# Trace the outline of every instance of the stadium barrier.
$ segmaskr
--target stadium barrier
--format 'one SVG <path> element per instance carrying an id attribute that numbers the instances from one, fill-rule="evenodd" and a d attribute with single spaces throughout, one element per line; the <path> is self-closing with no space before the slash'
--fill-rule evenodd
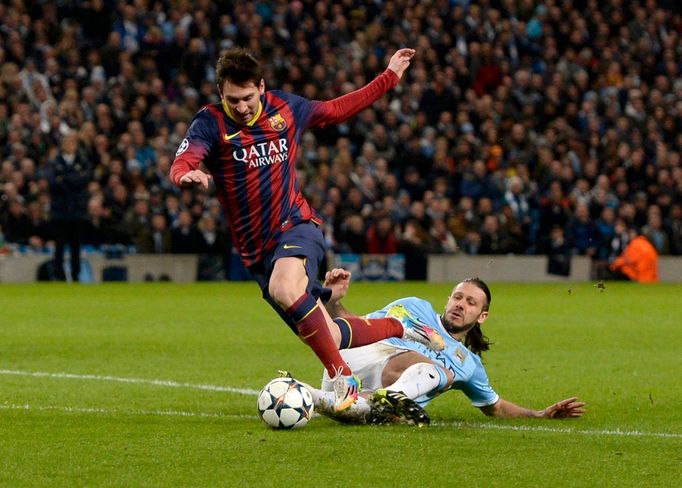
<path id="1" fill-rule="evenodd" d="M 592 280 L 590 259 L 583 256 L 572 256 L 568 277 L 547 273 L 548 261 L 547 256 L 497 255 L 493 256 L 431 255 L 428 259 L 427 282 L 454 282 L 463 278 L 477 276 L 489 282 L 587 282 Z M 199 261 L 199 255 L 162 255 L 132 254 L 117 256 L 94 253 L 82 257 L 81 281 L 95 283 L 110 281 L 142 282 L 159 280 L 186 283 L 196 281 Z M 34 283 L 52 260 L 50 254 L 0 255 L 0 283 Z M 374 280 L 400 280 L 401 259 L 368 255 L 354 256 L 345 255 L 339 259 L 329 261 L 335 265 L 346 265 L 354 263 L 360 271 L 356 278 Z M 660 281 L 666 283 L 682 283 L 682 257 L 663 256 L 659 258 Z M 64 260 L 68 267 L 68 256 Z M 234 279 L 248 279 L 240 276 Z"/>
<path id="2" fill-rule="evenodd" d="M 583 256 L 575 256 L 570 259 L 570 266 L 566 276 L 548 272 L 548 258 L 544 256 L 506 255 L 484 255 L 478 256 L 446 255 L 431 255 L 428 262 L 428 282 L 456 282 L 468 277 L 478 277 L 488 282 L 559 282 L 566 281 L 581 282 L 590 281 L 591 271 L 591 259 Z"/>
<path id="3" fill-rule="evenodd" d="M 99 283 L 105 281 L 123 281 L 132 282 L 155 281 L 169 281 L 181 283 L 188 283 L 197 280 L 198 255 L 178 255 L 136 254 L 113 256 L 105 254 L 90 254 L 81 258 L 81 269 L 80 278 L 81 282 Z M 28 283 L 37 281 L 40 273 L 45 280 L 51 280 L 50 272 L 45 270 L 53 262 L 50 255 L 40 254 L 29 255 L 7 256 L 0 257 L 0 282 L 7 283 Z M 65 266 L 69 265 L 68 257 L 65 257 Z"/>

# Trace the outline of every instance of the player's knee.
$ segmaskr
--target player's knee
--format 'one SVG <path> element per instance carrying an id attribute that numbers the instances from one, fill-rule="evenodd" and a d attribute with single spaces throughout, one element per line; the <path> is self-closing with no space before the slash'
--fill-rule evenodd
<path id="1" fill-rule="evenodd" d="M 427 375 L 435 380 L 437 377 L 439 382 L 437 390 L 442 391 L 449 388 L 452 384 L 454 380 L 454 374 L 448 370 L 431 363 L 420 363 L 415 366 L 419 375 Z"/>
<path id="2" fill-rule="evenodd" d="M 268 291 L 273 300 L 285 309 L 289 308 L 291 306 L 302 296 L 305 291 L 305 287 L 301 287 L 299 283 L 285 277 L 281 277 L 276 279 L 273 276 L 268 285 Z"/>

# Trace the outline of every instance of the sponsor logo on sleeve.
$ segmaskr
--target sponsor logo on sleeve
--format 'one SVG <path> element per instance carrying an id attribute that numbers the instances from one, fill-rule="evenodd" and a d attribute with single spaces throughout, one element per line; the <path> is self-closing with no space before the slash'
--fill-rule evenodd
<path id="1" fill-rule="evenodd" d="M 176 157 L 177 157 L 184 153 L 189 147 L 189 142 L 187 138 L 183 139 L 176 153 Z"/>

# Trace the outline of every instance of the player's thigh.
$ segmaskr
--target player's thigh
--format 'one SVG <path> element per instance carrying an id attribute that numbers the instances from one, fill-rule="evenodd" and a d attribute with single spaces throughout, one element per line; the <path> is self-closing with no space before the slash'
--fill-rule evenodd
<path id="1" fill-rule="evenodd" d="M 387 386 L 395 383 L 405 370 L 414 364 L 423 363 L 434 364 L 431 360 L 425 356 L 415 351 L 408 351 L 392 356 L 386 363 L 382 371 L 382 379 L 381 377 L 382 386 Z"/>
<path id="2" fill-rule="evenodd" d="M 305 291 L 308 284 L 308 278 L 305 267 L 305 258 L 297 257 L 284 257 L 276 260 L 274 264 L 272 273 L 270 277 L 270 292 L 281 293 L 277 288 L 282 287 L 294 294 L 296 298 L 300 297 Z"/>
<path id="3" fill-rule="evenodd" d="M 269 277 L 269 289 L 274 298 L 279 302 L 284 298 L 288 299 L 295 294 L 294 300 L 299 298 L 305 292 L 310 293 L 313 297 L 327 299 L 327 294 L 317 279 L 319 265 L 324 257 L 325 248 L 323 236 L 320 229 L 312 222 L 305 222 L 292 227 L 279 238 L 276 246 L 272 253 L 272 271 Z"/>

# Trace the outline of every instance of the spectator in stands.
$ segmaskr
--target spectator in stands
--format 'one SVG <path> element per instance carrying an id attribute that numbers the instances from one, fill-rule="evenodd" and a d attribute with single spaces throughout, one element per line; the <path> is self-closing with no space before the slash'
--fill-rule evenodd
<path id="1" fill-rule="evenodd" d="M 671 205 L 669 215 L 666 221 L 665 228 L 669 238 L 671 253 L 675 255 L 682 255 L 682 204 L 676 203 Z"/>
<path id="2" fill-rule="evenodd" d="M 9 242 L 20 244 L 28 244 L 29 239 L 33 234 L 30 220 L 23 203 L 23 198 L 18 196 L 8 201 L 7 205 L 7 209 L 2 222 L 0 222 L 5 230 L 5 239 Z"/>
<path id="3" fill-rule="evenodd" d="M 656 205 L 650 205 L 647 210 L 647 223 L 642 228 L 642 232 L 656 249 L 657 253 L 662 254 L 669 254 L 670 248 L 668 234 L 664 231 L 660 207 Z"/>
<path id="4" fill-rule="evenodd" d="M 6 239 L 2 229 L 2 225 L 0 223 L 0 255 L 3 255 L 8 254 L 11 252 L 10 247 L 7 240 Z"/>
<path id="5" fill-rule="evenodd" d="M 596 255 L 597 249 L 600 241 L 600 237 L 597 225 L 591 219 L 588 205 L 584 203 L 580 203 L 576 205 L 574 215 L 567 225 L 567 239 L 574 254 L 592 257 Z"/>
<path id="6" fill-rule="evenodd" d="M 481 235 L 480 247 L 478 251 L 481 254 L 503 254 L 507 253 L 509 248 L 506 235 L 501 232 L 499 220 L 496 215 L 488 215 L 485 216 L 480 237 Z"/>
<path id="7" fill-rule="evenodd" d="M 51 196 L 51 219 L 55 244 L 55 262 L 58 279 L 65 280 L 63 264 L 65 246 L 68 245 L 70 251 L 71 279 L 74 283 L 79 281 L 80 267 L 80 246 L 84 239 L 87 219 L 88 186 L 92 176 L 91 163 L 79 153 L 79 142 L 76 133 L 65 135 L 61 143 L 61 150 L 49 166 L 47 174 Z"/>
<path id="8" fill-rule="evenodd" d="M 362 253 L 366 252 L 367 238 L 365 223 L 364 219 L 359 214 L 349 214 L 344 220 L 340 227 L 340 231 L 337 235 L 339 244 L 334 250 L 341 253 Z"/>
<path id="9" fill-rule="evenodd" d="M 426 278 L 426 257 L 428 252 L 433 249 L 432 239 L 426 228 L 424 228 L 418 219 L 412 216 L 408 218 L 404 225 L 403 231 L 399 239 L 398 246 L 399 252 L 405 255 L 405 279 L 410 280 L 422 280 Z"/>
<path id="10" fill-rule="evenodd" d="M 508 179 L 507 185 L 507 189 L 504 195 L 504 201 L 509 206 L 512 211 L 513 215 L 522 226 L 526 227 L 530 224 L 531 218 L 530 212 L 531 210 L 527 194 L 524 192 L 523 181 L 519 176 L 515 175 Z"/>
<path id="11" fill-rule="evenodd" d="M 391 219 L 388 215 L 380 215 L 367 231 L 366 244 L 366 252 L 370 254 L 395 254 L 398 250 L 397 238 L 394 231 L 394 225 Z"/>
<path id="12" fill-rule="evenodd" d="M 455 238 L 448 228 L 445 222 L 441 217 L 433 220 L 430 230 L 430 234 L 435 246 L 434 253 L 452 254 L 456 253 L 459 249 Z"/>
<path id="13" fill-rule="evenodd" d="M 218 226 L 214 218 L 210 214 L 205 214 L 198 222 L 197 227 L 202 236 L 204 243 L 204 249 L 202 254 L 199 259 L 198 280 L 203 281 L 217 281 L 225 279 L 228 271 L 229 261 L 229 251 L 232 246 L 230 239 L 227 233 Z"/>
<path id="14" fill-rule="evenodd" d="M 571 258 L 571 248 L 565 237 L 563 228 L 559 226 L 555 226 L 551 231 L 548 247 L 548 258 L 547 273 L 563 276 L 569 276 L 570 272 Z"/>
<path id="15" fill-rule="evenodd" d="M 596 251 L 594 258 L 597 260 L 608 260 L 610 253 L 610 244 L 615 234 L 615 225 L 616 217 L 615 210 L 611 207 L 604 207 L 599 218 L 595 223 L 597 228 L 599 239 Z"/>
<path id="16" fill-rule="evenodd" d="M 558 226 L 564 228 L 567 224 L 570 217 L 570 209 L 568 199 L 564 196 L 564 192 L 559 181 L 555 180 L 550 183 L 547 195 L 541 199 L 540 204 L 539 227 L 538 237 L 540 249 L 546 249 L 548 236 L 550 235 L 551 229 Z"/>
<path id="17" fill-rule="evenodd" d="M 150 218 L 151 214 L 150 210 L 149 199 L 145 196 L 138 196 L 135 200 L 132 208 L 128 210 L 124 218 L 123 225 L 131 240 L 134 244 L 138 240 L 140 235 L 150 226 Z"/>
<path id="18" fill-rule="evenodd" d="M 191 214 L 188 210 L 181 210 L 178 217 L 177 226 L 171 230 L 172 246 L 172 252 L 178 254 L 199 254 L 203 252 L 205 248 L 205 243 L 202 235 L 194 224 Z"/>
<path id="19" fill-rule="evenodd" d="M 172 235 L 168 228 L 166 216 L 160 213 L 156 213 L 151 216 L 151 226 L 145 229 L 138 235 L 137 239 L 134 243 L 138 253 L 157 254 L 173 253 L 173 248 Z"/>

